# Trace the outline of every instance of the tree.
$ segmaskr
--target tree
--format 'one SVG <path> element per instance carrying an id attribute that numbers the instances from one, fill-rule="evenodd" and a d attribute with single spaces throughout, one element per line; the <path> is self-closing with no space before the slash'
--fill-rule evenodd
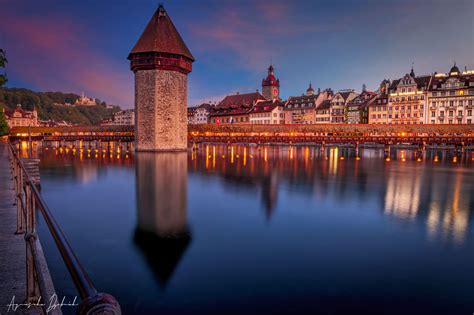
<path id="1" fill-rule="evenodd" d="M 5 51 L 4 50 L 0 48 L 0 68 L 5 68 L 6 63 L 8 62 L 5 55 Z M 4 86 L 6 84 L 7 80 L 6 74 L 0 74 L 0 87 Z"/>
<path id="2" fill-rule="evenodd" d="M 8 126 L 5 114 L 3 109 L 0 109 L 0 136 L 2 136 L 8 134 L 9 129 Z"/>

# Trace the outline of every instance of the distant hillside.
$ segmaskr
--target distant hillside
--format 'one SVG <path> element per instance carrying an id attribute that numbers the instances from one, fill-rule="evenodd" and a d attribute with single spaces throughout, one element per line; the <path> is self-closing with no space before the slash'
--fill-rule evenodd
<path id="1" fill-rule="evenodd" d="M 94 125 L 99 123 L 103 118 L 107 117 L 120 110 L 118 106 L 108 109 L 106 103 L 96 99 L 96 106 L 63 106 L 54 104 L 74 103 L 80 96 L 72 93 L 52 92 L 35 92 L 29 89 L 17 88 L 0 88 L 0 107 L 14 108 L 20 103 L 24 109 L 31 110 L 36 107 L 39 115 L 39 119 L 44 120 L 66 121 L 76 124 Z"/>

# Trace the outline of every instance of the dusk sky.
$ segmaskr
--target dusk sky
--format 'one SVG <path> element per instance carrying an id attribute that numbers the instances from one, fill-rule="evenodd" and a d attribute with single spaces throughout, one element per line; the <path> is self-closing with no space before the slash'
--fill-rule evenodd
<path id="1" fill-rule="evenodd" d="M 281 85 L 281 98 L 304 93 L 310 80 L 315 88 L 331 88 L 335 90 L 349 88 L 360 90 L 364 82 L 370 90 L 375 90 L 383 78 L 397 79 L 410 70 L 413 61 L 416 74 L 428 74 L 435 71 L 447 72 L 455 60 L 460 68 L 474 69 L 474 0 L 429 1 L 354 0 L 344 1 L 239 1 L 176 0 L 162 2 L 196 60 L 189 78 L 189 106 L 208 100 L 218 101 L 227 94 L 250 92 L 259 89 L 269 63 L 272 62 Z M 8 61 L 7 72 L 9 78 L 8 87 L 25 87 L 40 91 L 60 91 L 86 94 L 126 108 L 133 107 L 133 74 L 129 69 L 128 54 L 158 6 L 158 1 L 124 1 L 2 0 L 0 12 L 0 48 L 6 49 Z"/>

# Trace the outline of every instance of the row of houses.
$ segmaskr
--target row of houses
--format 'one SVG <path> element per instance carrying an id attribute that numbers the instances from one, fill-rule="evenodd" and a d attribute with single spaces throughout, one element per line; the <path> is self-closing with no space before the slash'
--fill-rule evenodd
<path id="1" fill-rule="evenodd" d="M 36 127 L 41 126 L 45 127 L 62 126 L 70 126 L 71 124 L 67 122 L 63 121 L 43 120 L 39 120 L 36 108 L 31 111 L 29 110 L 23 109 L 21 104 L 17 104 L 17 105 L 14 109 L 4 108 L 2 110 L 6 118 L 7 124 L 9 128 L 18 127 Z"/>
<path id="2" fill-rule="evenodd" d="M 392 81 L 384 79 L 376 91 L 368 91 L 364 85 L 360 93 L 350 89 L 335 92 L 329 89 L 315 91 L 310 83 L 305 93 L 300 96 L 291 96 L 286 100 L 282 100 L 279 95 L 280 82 L 275 76 L 273 67 L 269 66 L 267 77 L 262 80 L 262 93 L 259 92 L 229 95 L 217 104 L 203 104 L 188 109 L 188 122 L 192 124 L 208 123 L 215 124 L 230 124 L 234 123 L 255 124 L 325 124 L 330 123 L 345 124 L 472 124 L 474 118 L 473 113 L 474 91 L 474 71 L 465 69 L 461 72 L 455 63 L 448 73 L 434 73 L 430 75 L 417 76 L 412 66 L 411 71 L 400 78 Z"/>

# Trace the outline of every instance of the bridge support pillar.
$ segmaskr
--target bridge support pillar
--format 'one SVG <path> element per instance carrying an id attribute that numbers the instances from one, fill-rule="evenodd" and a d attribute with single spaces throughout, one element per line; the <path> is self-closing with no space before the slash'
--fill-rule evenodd
<path id="1" fill-rule="evenodd" d="M 384 151 L 385 159 L 388 161 L 390 161 L 391 149 L 391 148 L 390 144 L 386 144 L 384 147 Z"/>

